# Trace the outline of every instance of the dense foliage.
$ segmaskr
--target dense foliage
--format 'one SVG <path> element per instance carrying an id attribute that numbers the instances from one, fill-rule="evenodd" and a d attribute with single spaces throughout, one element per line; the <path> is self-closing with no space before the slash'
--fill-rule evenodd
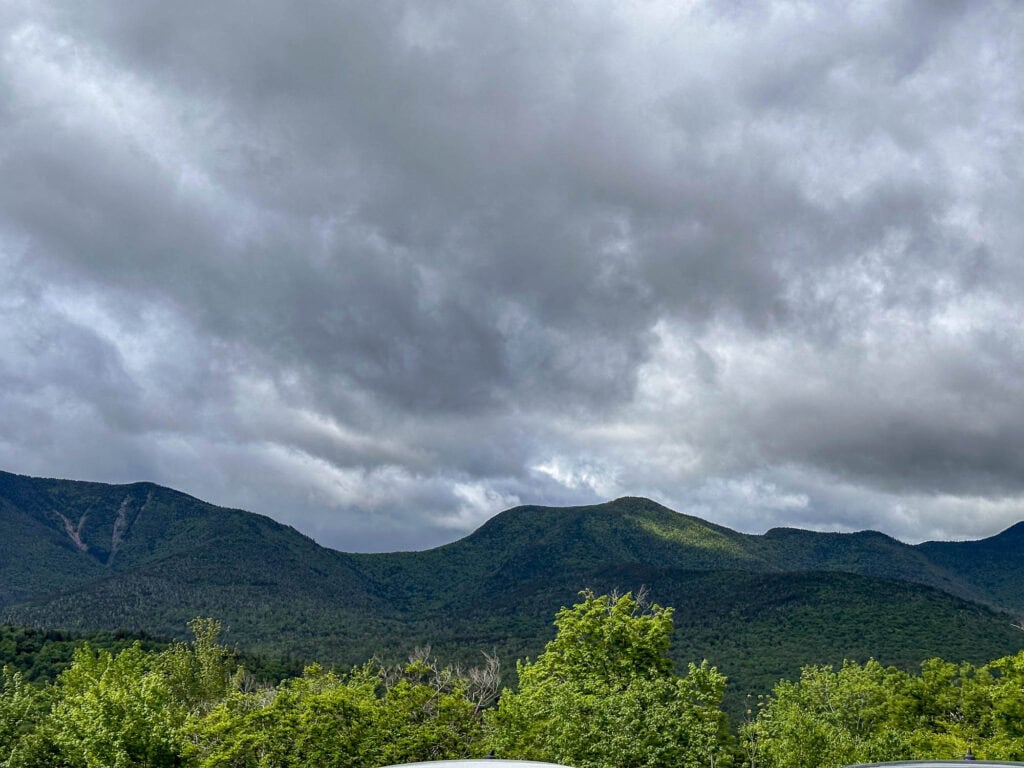
<path id="1" fill-rule="evenodd" d="M 0 765 L 9 768 L 128 768 L 132 766 L 368 766 L 476 754 L 483 748 L 483 710 L 497 694 L 497 678 L 492 670 L 465 672 L 439 666 L 423 654 L 397 670 L 372 661 L 342 676 L 314 665 L 273 687 L 258 685 L 218 641 L 219 624 L 211 619 L 197 619 L 190 624 L 195 637 L 193 643 L 177 643 L 157 652 L 145 652 L 139 642 L 115 654 L 84 645 L 75 652 L 73 662 L 52 685 L 32 686 L 20 673 L 4 668 L 0 696 Z"/>
<path id="2" fill-rule="evenodd" d="M 933 659 L 924 663 L 918 676 L 870 661 L 864 664 L 846 663 L 838 670 L 828 666 L 807 666 L 797 682 L 780 682 L 752 720 L 741 729 L 751 764 L 775 768 L 837 768 L 848 764 L 903 759 L 952 759 L 972 751 L 978 758 L 1020 761 L 1024 756 L 1024 652 L 979 667 Z"/>
<path id="3" fill-rule="evenodd" d="M 144 651 L 160 651 L 169 647 L 173 641 L 154 637 L 145 632 L 120 630 L 114 631 L 72 632 L 65 630 L 44 630 L 27 627 L 0 626 L 0 666 L 8 666 L 11 672 L 20 672 L 24 680 L 31 682 L 53 682 L 57 676 L 72 664 L 75 651 L 87 642 L 93 649 L 110 651 L 113 655 L 137 643 Z M 303 663 L 285 655 L 247 652 L 233 652 L 234 658 L 248 673 L 259 681 L 276 683 L 285 678 L 301 675 Z"/>
<path id="4" fill-rule="evenodd" d="M 711 658 L 729 679 L 723 707 L 738 717 L 746 694 L 767 693 L 779 679 L 797 677 L 803 664 L 841 664 L 844 659 L 874 659 L 913 672 L 926 657 L 954 658 L 978 664 L 1020 651 L 1024 636 L 1010 625 L 1024 606 L 1024 525 L 983 541 L 908 546 L 878 533 L 830 534 L 778 529 L 755 537 L 675 512 L 646 499 L 626 498 L 595 506 L 566 508 L 521 507 L 501 513 L 461 541 L 422 552 L 349 554 L 328 550 L 296 531 L 259 515 L 216 507 L 148 482 L 122 486 L 23 477 L 0 472 L 0 624 L 37 627 L 0 634 L 0 660 L 33 681 L 51 680 L 68 666 L 81 635 L 126 628 L 133 634 L 89 640 L 116 655 L 140 634 L 183 639 L 187 621 L 197 615 L 217 616 L 223 623 L 223 642 L 259 655 L 239 659 L 255 678 L 273 682 L 302 672 L 286 655 L 347 669 L 375 656 L 391 666 L 428 643 L 447 663 L 475 664 L 482 648 L 500 657 L 507 668 L 506 683 L 515 685 L 514 659 L 538 656 L 551 638 L 551 616 L 585 587 L 599 593 L 649 588 L 662 604 L 674 605 L 677 632 L 668 652 L 681 671 L 691 659 Z M 160 650 L 143 636 L 143 650 Z M 52 628 L 80 633 L 63 637 Z"/>
<path id="5" fill-rule="evenodd" d="M 118 650 L 79 645 L 68 667 L 51 682 L 28 682 L 24 673 L 5 666 L 0 677 L 0 768 L 121 768 L 177 766 L 183 768 L 283 768 L 287 766 L 370 768 L 404 762 L 496 754 L 502 757 L 546 760 L 584 768 L 713 768 L 739 764 L 759 768 L 833 768 L 857 762 L 912 758 L 950 759 L 972 750 L 978 757 L 1009 760 L 1024 759 L 1024 652 L 979 665 L 931 659 L 915 674 L 875 662 L 805 666 L 798 680 L 780 682 L 751 708 L 740 727 L 732 732 L 721 707 L 726 678 L 706 662 L 691 664 L 678 676 L 668 653 L 674 612 L 636 597 L 583 593 L 582 601 L 556 615 L 557 634 L 537 658 L 518 663 L 518 688 L 501 690 L 495 659 L 471 670 L 441 665 L 425 650 L 398 666 L 373 660 L 342 674 L 316 665 L 275 685 L 259 683 L 220 641 L 220 623 L 206 618 L 190 622 L 193 639 L 146 650 L 140 641 Z"/>
<path id="6" fill-rule="evenodd" d="M 519 664 L 519 690 L 503 693 L 497 710 L 489 718 L 492 744 L 498 755 L 566 764 L 582 768 L 655 768 L 660 765 L 693 768 L 714 765 L 725 756 L 726 732 L 721 703 L 726 679 L 708 664 L 690 665 L 686 676 L 675 677 L 668 653 L 672 611 L 655 605 L 647 607 L 629 595 L 596 597 L 590 592 L 579 605 L 559 611 L 555 622 L 559 633 L 536 661 Z"/>
<path id="7" fill-rule="evenodd" d="M 116 653 L 137 643 L 145 651 L 157 651 L 167 647 L 168 642 L 154 638 L 143 632 L 116 631 L 112 632 L 97 631 L 86 634 L 59 630 L 43 630 L 25 627 L 0 626 L 0 665 L 8 666 L 12 672 L 20 672 L 25 680 L 33 682 L 53 681 L 59 674 L 71 665 L 75 651 L 86 641 L 95 649 L 101 649 Z"/>

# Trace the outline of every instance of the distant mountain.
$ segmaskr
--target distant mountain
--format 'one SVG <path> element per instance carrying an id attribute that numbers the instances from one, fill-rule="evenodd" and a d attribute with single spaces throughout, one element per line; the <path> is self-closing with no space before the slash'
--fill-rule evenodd
<path id="1" fill-rule="evenodd" d="M 226 625 L 228 639 L 243 648 L 348 665 L 377 654 L 394 659 L 425 643 L 452 660 L 476 661 L 481 651 L 496 650 L 507 660 L 538 653 L 552 633 L 551 620 L 558 607 L 572 603 L 580 589 L 635 591 L 646 586 L 655 602 L 676 607 L 675 657 L 681 661 L 706 657 L 732 677 L 735 691 L 761 691 L 780 677 L 797 675 L 800 665 L 870 657 L 909 667 L 930 656 L 982 661 L 1021 649 L 1024 634 L 1012 628 L 1010 615 L 1024 612 L 1024 564 L 1021 560 L 1022 526 L 979 542 L 935 542 L 910 547 L 880 533 L 832 534 L 778 528 L 760 536 L 744 534 L 670 510 L 645 498 L 625 498 L 597 506 L 564 508 L 520 507 L 503 512 L 461 541 L 422 552 L 351 555 L 323 548 L 294 529 L 253 513 L 216 507 L 176 491 L 147 483 L 122 486 L 24 477 L 0 472 L 0 623 L 75 630 L 124 629 L 178 637 L 194 615 L 218 616 Z"/>
<path id="2" fill-rule="evenodd" d="M 933 563 L 956 574 L 961 581 L 979 592 L 987 603 L 1001 607 L 1018 615 L 1024 614 L 1024 521 L 992 537 L 976 541 L 950 542 L 928 542 L 918 545 L 917 549 Z"/>
<path id="3" fill-rule="evenodd" d="M 148 483 L 116 486 L 84 482 L 35 479 L 0 472 L 0 599 L 5 607 L 0 616 L 4 623 L 77 629 L 134 629 L 165 636 L 180 636 L 189 618 L 205 614 L 228 620 L 238 641 L 258 645 L 274 640 L 270 633 L 302 630 L 302 637 L 317 633 L 308 626 L 319 615 L 345 605 L 345 615 L 373 615 L 380 602 L 363 576 L 352 567 L 349 556 L 321 547 L 299 532 L 261 515 L 216 507 L 181 493 Z"/>

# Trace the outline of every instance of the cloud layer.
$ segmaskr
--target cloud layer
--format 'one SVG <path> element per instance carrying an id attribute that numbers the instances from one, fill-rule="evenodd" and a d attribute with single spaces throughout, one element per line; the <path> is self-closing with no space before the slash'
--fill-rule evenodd
<path id="1" fill-rule="evenodd" d="M 636 493 L 750 532 L 784 524 L 833 529 L 877 528 L 908 540 L 989 535 L 1024 516 L 1023 180 L 1020 146 L 1024 145 L 1024 9 L 1014 3 L 463 3 L 441 6 L 401 2 L 16 2 L 0 11 L 0 468 L 26 473 L 111 481 L 155 480 L 219 503 L 271 514 L 331 546 L 353 550 L 418 548 L 453 539 L 515 503 L 583 503 Z"/>

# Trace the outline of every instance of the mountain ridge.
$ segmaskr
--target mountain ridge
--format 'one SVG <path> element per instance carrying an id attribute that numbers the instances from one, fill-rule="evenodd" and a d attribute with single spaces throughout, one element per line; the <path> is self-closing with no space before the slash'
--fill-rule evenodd
<path id="1" fill-rule="evenodd" d="M 86 575 L 99 579 L 108 570 L 120 572 L 158 563 L 161 559 L 194 556 L 197 540 L 214 549 L 219 541 L 227 551 L 242 538 L 271 539 L 301 559 L 312 559 L 321 569 L 340 568 L 362 572 L 375 583 L 370 591 L 398 591 L 395 579 L 414 578 L 413 592 L 438 589 L 445 575 L 438 563 L 481 571 L 472 561 L 483 558 L 491 565 L 480 584 L 493 586 L 515 572 L 517 578 L 542 578 L 567 568 L 637 562 L 689 569 L 737 569 L 789 572 L 821 570 L 881 576 L 933 586 L 958 597 L 1012 612 L 1024 612 L 1024 598 L 1018 589 L 1024 564 L 1021 548 L 1005 539 L 1024 539 L 1024 521 L 990 538 L 963 542 L 928 542 L 912 546 L 878 531 L 839 533 L 775 527 L 762 534 L 747 534 L 676 511 L 643 497 L 626 496 L 602 504 L 565 507 L 523 505 L 500 512 L 467 536 L 442 546 L 414 552 L 350 553 L 324 547 L 295 529 L 264 515 L 211 505 L 187 494 L 149 482 L 119 485 L 30 477 L 0 472 L 0 509 L 17 508 L 30 519 L 5 517 L 5 523 L 23 529 L 20 537 L 31 536 L 25 529 L 40 526 L 33 534 L 44 542 L 59 540 L 63 550 L 57 558 L 68 571 L 68 548 L 91 558 L 88 564 L 69 556 Z M 35 596 L 24 586 L 12 591 L 10 584 L 25 584 L 26 579 L 6 578 L 11 568 L 0 567 L 0 604 Z M 71 587 L 79 579 L 50 580 L 49 588 Z"/>
<path id="2" fill-rule="evenodd" d="M 223 618 L 229 639 L 246 648 L 341 664 L 359 663 L 373 655 L 398 656 L 427 643 L 456 660 L 475 661 L 478 651 L 496 649 L 508 659 L 537 654 L 551 632 L 550 617 L 582 589 L 633 591 L 647 587 L 656 601 L 677 607 L 676 653 L 681 662 L 696 652 L 724 665 L 740 686 L 764 686 L 766 674 L 866 654 L 909 665 L 923 653 L 993 657 L 1018 650 L 1024 637 L 1010 626 L 1012 615 L 1024 610 L 1024 568 L 1014 544 L 1024 525 L 982 541 L 907 545 L 882 533 L 836 534 L 791 529 L 750 535 L 674 511 L 647 498 L 625 497 L 601 504 L 562 508 L 525 505 L 500 512 L 471 534 L 446 545 L 416 552 L 351 553 L 325 548 L 298 531 L 262 515 L 214 506 L 183 493 L 150 483 L 119 485 L 34 478 L 0 472 L 0 623 L 80 630 L 136 629 L 164 636 L 181 636 L 187 621 L 198 614 Z M 996 570 L 985 565 L 988 552 L 996 554 Z"/>

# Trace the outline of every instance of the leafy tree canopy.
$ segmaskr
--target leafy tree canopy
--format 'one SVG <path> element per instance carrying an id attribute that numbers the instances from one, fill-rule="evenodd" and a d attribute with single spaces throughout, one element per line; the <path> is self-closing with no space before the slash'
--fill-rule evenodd
<path id="1" fill-rule="evenodd" d="M 755 718 L 742 729 L 749 763 L 766 768 L 834 768 L 855 763 L 908 759 L 959 759 L 969 750 L 981 758 L 1000 760 L 1024 760 L 1024 651 L 979 667 L 966 663 L 955 664 L 935 658 L 924 663 L 918 676 L 872 661 L 862 664 L 847 661 L 838 671 L 829 666 L 806 666 L 797 682 L 780 681 Z"/>
<path id="2" fill-rule="evenodd" d="M 520 687 L 517 692 L 505 691 L 489 722 L 492 743 L 498 755 L 568 764 L 581 768 L 654 768 L 658 766 L 711 766 L 725 758 L 725 722 L 720 706 L 726 679 L 706 663 L 690 666 L 685 677 L 675 677 L 667 651 L 672 627 L 672 610 L 648 604 L 629 595 L 598 596 L 586 591 L 580 604 L 560 610 L 555 621 L 559 633 L 536 660 L 518 664 Z"/>

